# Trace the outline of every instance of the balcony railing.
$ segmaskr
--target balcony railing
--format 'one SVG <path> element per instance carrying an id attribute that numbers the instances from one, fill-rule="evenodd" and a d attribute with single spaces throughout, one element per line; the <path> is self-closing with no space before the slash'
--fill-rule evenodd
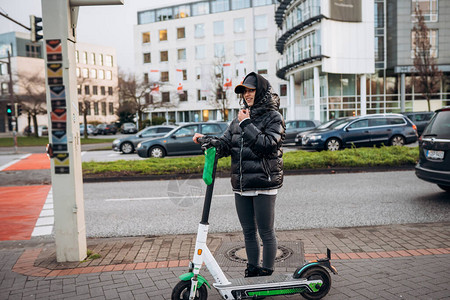
<path id="1" fill-rule="evenodd" d="M 277 65 L 277 70 L 276 75 L 281 79 L 286 79 L 285 76 L 287 72 L 291 70 L 313 62 L 318 60 L 322 60 L 323 57 L 325 57 L 321 52 L 321 45 L 316 45 L 316 46 L 301 50 L 297 55 L 293 55 L 285 54 L 278 60 Z"/>

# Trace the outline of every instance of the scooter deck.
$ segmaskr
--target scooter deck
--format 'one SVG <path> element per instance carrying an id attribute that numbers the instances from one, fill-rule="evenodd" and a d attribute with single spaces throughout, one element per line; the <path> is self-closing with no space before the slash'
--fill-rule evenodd
<path id="1" fill-rule="evenodd" d="M 296 279 L 290 274 L 273 274 L 275 275 L 260 277 L 240 278 L 232 279 L 228 285 L 212 284 L 219 290 L 230 290 L 239 293 L 243 299 L 251 297 L 257 292 L 266 291 L 272 291 L 276 295 L 301 293 L 308 290 L 310 285 L 320 284 L 321 280 L 307 280 L 303 278 Z"/>

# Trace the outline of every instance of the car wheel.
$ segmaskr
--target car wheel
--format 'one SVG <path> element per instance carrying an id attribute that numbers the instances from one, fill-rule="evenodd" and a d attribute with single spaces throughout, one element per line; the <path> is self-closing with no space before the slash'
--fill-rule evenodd
<path id="1" fill-rule="evenodd" d="M 405 145 L 405 139 L 404 137 L 399 135 L 396 135 L 392 137 L 390 141 L 390 145 L 393 146 L 401 146 Z"/>
<path id="2" fill-rule="evenodd" d="M 450 193 L 450 186 L 438 184 L 439 187 L 445 191 L 449 193 Z"/>
<path id="3" fill-rule="evenodd" d="M 153 146 L 149 151 L 149 157 L 158 158 L 163 158 L 165 156 L 165 152 L 163 148 L 159 146 Z"/>
<path id="4" fill-rule="evenodd" d="M 132 144 L 133 143 L 125 142 L 124 141 L 120 147 L 121 152 L 125 154 L 129 154 L 134 152 L 134 148 Z"/>
<path id="5" fill-rule="evenodd" d="M 335 138 L 330 138 L 330 139 L 326 141 L 325 146 L 326 148 L 324 149 L 331 151 L 336 151 L 341 149 L 341 143 L 339 139 Z"/>

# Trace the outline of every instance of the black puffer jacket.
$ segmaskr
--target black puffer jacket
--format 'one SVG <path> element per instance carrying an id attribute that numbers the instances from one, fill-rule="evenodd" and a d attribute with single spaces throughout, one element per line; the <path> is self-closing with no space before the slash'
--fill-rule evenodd
<path id="1" fill-rule="evenodd" d="M 220 144 L 218 151 L 220 157 L 231 155 L 231 182 L 234 191 L 265 190 L 280 188 L 283 182 L 283 170 L 282 149 L 281 147 L 285 137 L 285 125 L 282 115 L 278 112 L 280 101 L 278 95 L 273 93 L 269 83 L 266 79 L 255 73 L 251 73 L 246 76 L 256 75 L 257 81 L 255 100 L 254 104 L 250 109 L 250 119 L 243 121 L 240 125 L 237 118 L 233 120 L 224 134 L 220 139 Z"/>

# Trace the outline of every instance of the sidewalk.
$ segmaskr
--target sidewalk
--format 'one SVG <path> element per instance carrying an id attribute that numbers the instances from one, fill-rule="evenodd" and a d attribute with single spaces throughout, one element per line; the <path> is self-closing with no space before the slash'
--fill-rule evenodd
<path id="1" fill-rule="evenodd" d="M 301 230 L 277 232 L 281 253 L 277 255 L 285 259 L 276 263 L 276 272 L 292 272 L 303 262 L 303 257 L 308 260 L 323 256 L 327 247 L 331 248 L 333 263 L 339 271 L 339 275 L 332 275 L 333 284 L 328 299 L 450 299 L 450 223 L 418 224 Z M 187 264 L 194 250 L 195 235 L 164 236 L 88 239 L 88 249 L 100 254 L 100 258 L 79 263 L 56 263 L 54 243 L 51 238 L 33 238 L 29 241 L 0 241 L 0 282 L 0 299 L 170 299 L 171 289 L 178 281 L 178 276 L 187 271 Z M 242 236 L 239 232 L 222 234 L 210 234 L 208 245 L 229 278 L 241 277 L 245 266 L 239 253 L 233 257 L 230 252 L 243 247 Z M 210 289 L 208 299 L 220 299 L 216 290 Z M 300 299 L 299 296 L 280 296 L 272 299 Z M 214 281 L 204 268 L 202 272 L 210 283 Z"/>

